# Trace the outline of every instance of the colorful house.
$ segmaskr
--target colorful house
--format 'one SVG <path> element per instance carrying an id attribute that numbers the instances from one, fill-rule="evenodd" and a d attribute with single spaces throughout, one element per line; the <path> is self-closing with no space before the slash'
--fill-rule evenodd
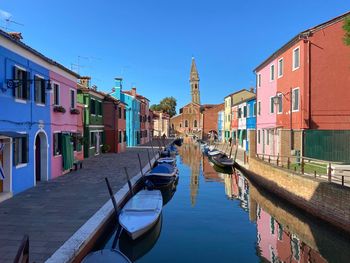
<path id="1" fill-rule="evenodd" d="M 0 183 L 0 201 L 36 185 L 37 181 L 45 181 L 51 179 L 52 146 L 51 123 L 51 116 L 52 108 L 50 98 L 53 87 L 50 80 L 55 74 L 65 77 L 73 81 L 79 76 L 63 66 L 48 58 L 22 42 L 21 34 L 17 33 L 10 34 L 0 30 L 0 63 L 3 69 L 0 73 Z"/>
<path id="2" fill-rule="evenodd" d="M 78 88 L 78 102 L 84 105 L 84 159 L 93 156 L 98 155 L 102 152 L 103 148 L 104 129 L 103 116 L 103 101 L 105 96 L 104 93 L 99 92 L 96 87 L 90 87 L 90 77 L 80 77 L 80 83 L 77 84 Z"/>
<path id="3" fill-rule="evenodd" d="M 126 115 L 125 104 L 119 101 L 111 96 L 106 94 L 103 101 L 103 108 L 104 116 L 103 120 L 104 126 L 104 132 L 105 138 L 104 143 L 106 146 L 106 151 L 114 153 L 124 152 L 126 148 Z"/>
<path id="4" fill-rule="evenodd" d="M 150 141 L 150 123 L 151 121 L 149 113 L 149 100 L 145 97 L 138 94 L 136 94 L 136 97 L 140 102 L 140 143 L 142 144 L 146 143 Z"/>
<path id="5" fill-rule="evenodd" d="M 348 101 L 350 94 L 348 87 L 350 72 L 350 61 L 346 58 L 350 57 L 350 47 L 344 44 L 343 39 L 345 33 L 342 27 L 345 19 L 349 12 L 331 20 L 306 30 L 298 34 L 274 53 L 255 69 L 258 81 L 257 90 L 258 112 L 259 114 L 259 101 L 261 101 L 261 114 L 257 116 L 258 142 L 260 129 L 260 134 L 265 131 L 265 135 L 260 135 L 260 143 L 258 143 L 258 153 L 278 154 L 282 156 L 299 155 L 320 159 L 334 161 L 350 161 L 350 149 L 344 143 L 349 137 L 350 123 L 348 119 L 350 112 L 350 105 Z"/>
<path id="6" fill-rule="evenodd" d="M 218 140 L 219 142 L 223 142 L 224 138 L 224 110 L 222 110 L 218 112 Z"/>
<path id="7" fill-rule="evenodd" d="M 66 72 L 65 74 L 51 70 L 50 73 L 51 87 L 52 91 L 50 95 L 50 105 L 52 105 L 50 109 L 52 141 L 51 162 L 51 177 L 55 178 L 63 174 L 68 172 L 72 169 L 74 161 L 83 159 L 83 154 L 82 143 L 83 133 L 79 130 L 78 123 L 83 113 L 78 107 L 76 97 L 77 99 L 77 80 L 78 76 L 74 73 Z"/>
<path id="8" fill-rule="evenodd" d="M 110 95 L 124 103 L 126 108 L 126 128 L 127 146 L 135 146 L 140 144 L 140 101 L 136 97 L 136 89 L 134 88 L 129 91 L 122 91 L 122 78 L 116 78 L 116 84 L 114 90 Z"/>
<path id="9" fill-rule="evenodd" d="M 256 116 L 257 110 L 256 99 L 254 98 L 247 100 L 247 116 L 246 120 L 247 138 L 246 151 L 249 151 L 250 147 L 250 138 L 252 138 L 252 136 L 250 136 L 250 133 L 253 133 L 253 137 L 255 137 L 256 129 Z M 256 143 L 254 142 L 253 142 L 254 144 Z"/>

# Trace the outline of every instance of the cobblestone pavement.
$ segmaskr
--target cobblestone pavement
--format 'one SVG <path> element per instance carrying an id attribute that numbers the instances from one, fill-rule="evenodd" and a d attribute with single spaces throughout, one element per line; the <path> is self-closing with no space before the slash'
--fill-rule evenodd
<path id="1" fill-rule="evenodd" d="M 127 167 L 131 177 L 139 173 L 139 165 L 136 153 L 140 153 L 143 166 L 148 163 L 147 147 L 129 147 L 126 152 L 115 154 L 104 154 L 84 160 L 83 169 L 75 171 L 47 182 L 41 182 L 36 186 L 5 201 L 0 204 L 0 262 L 12 262 L 19 247 L 24 234 L 28 234 L 30 241 L 30 262 L 43 262 L 49 257 L 105 203 L 109 197 L 104 178 L 108 177 L 114 192 L 118 191 L 126 182 L 126 178 L 123 167 Z M 152 150 L 150 150 L 151 155 L 152 159 Z"/>

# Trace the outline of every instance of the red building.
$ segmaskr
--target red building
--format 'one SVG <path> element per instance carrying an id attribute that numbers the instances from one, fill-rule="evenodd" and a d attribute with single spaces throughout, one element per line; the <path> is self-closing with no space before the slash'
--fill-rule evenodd
<path id="1" fill-rule="evenodd" d="M 125 151 L 126 147 L 126 117 L 125 104 L 118 100 L 108 95 L 106 95 L 103 102 L 103 109 L 104 115 L 103 119 L 105 136 L 104 140 L 104 144 L 106 145 L 108 152 L 117 153 Z"/>
<path id="2" fill-rule="evenodd" d="M 221 104 L 215 105 L 204 105 L 202 106 L 203 120 L 203 133 L 202 138 L 207 139 L 209 134 L 212 134 L 216 136 L 217 139 L 218 133 L 218 112 L 224 110 L 224 103 Z"/>

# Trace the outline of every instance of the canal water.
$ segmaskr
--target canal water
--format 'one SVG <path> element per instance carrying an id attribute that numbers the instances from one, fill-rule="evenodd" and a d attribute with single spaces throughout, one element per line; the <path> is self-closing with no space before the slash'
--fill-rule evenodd
<path id="1" fill-rule="evenodd" d="M 139 240 L 131 241 L 126 234 L 122 233 L 118 241 L 116 241 L 114 232 L 94 249 L 110 248 L 115 245 L 134 262 L 350 262 L 350 241 L 349 237 L 308 216 L 272 195 L 249 182 L 249 176 L 245 176 L 238 171 L 232 174 L 225 174 L 214 168 L 207 158 L 203 156 L 198 145 L 192 144 L 184 144 L 179 150 L 177 164 L 180 172 L 177 186 L 166 194 L 166 203 L 163 208 L 162 217 L 154 228 L 146 235 Z"/>

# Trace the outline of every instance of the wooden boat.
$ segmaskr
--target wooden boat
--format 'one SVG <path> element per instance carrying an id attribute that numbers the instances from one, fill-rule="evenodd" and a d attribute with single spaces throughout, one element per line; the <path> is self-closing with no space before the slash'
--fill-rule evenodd
<path id="1" fill-rule="evenodd" d="M 224 154 L 220 154 L 211 157 L 211 161 L 216 165 L 222 168 L 232 168 L 234 166 L 235 162 L 233 159 L 234 158 L 230 158 L 226 155 Z"/>
<path id="2" fill-rule="evenodd" d="M 169 184 L 176 179 L 178 173 L 178 169 L 173 165 L 165 163 L 161 164 L 160 164 L 153 168 L 150 172 L 145 175 L 146 180 L 150 180 L 154 185 L 155 187 L 159 187 L 164 186 Z"/>
<path id="3" fill-rule="evenodd" d="M 156 223 L 161 213 L 162 209 L 163 201 L 161 192 L 158 190 L 154 190 L 150 191 L 146 190 L 142 190 L 139 192 L 129 200 L 123 208 L 119 216 L 119 223 L 128 234 L 134 240 L 141 236 L 153 227 Z"/>
<path id="4" fill-rule="evenodd" d="M 114 262 L 125 263 L 131 263 L 131 261 L 120 251 L 112 249 L 105 249 L 101 250 L 89 253 L 83 260 L 82 263 L 110 263 Z"/>
<path id="5" fill-rule="evenodd" d="M 215 156 L 220 154 L 224 154 L 220 151 L 215 149 L 211 151 L 206 152 L 208 153 L 206 154 L 209 156 Z"/>

